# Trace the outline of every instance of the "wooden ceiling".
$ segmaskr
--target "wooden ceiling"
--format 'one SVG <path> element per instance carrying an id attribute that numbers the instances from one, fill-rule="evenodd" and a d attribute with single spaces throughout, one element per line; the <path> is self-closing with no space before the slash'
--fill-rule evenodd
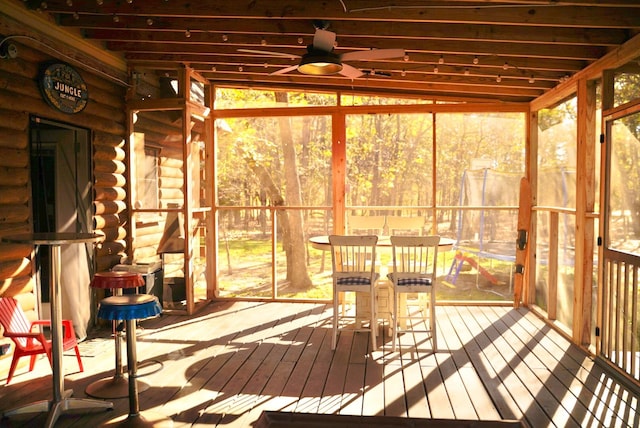
<path id="1" fill-rule="evenodd" d="M 406 95 L 442 100 L 524 102 L 533 100 L 633 37 L 640 31 L 640 0 L 484 0 L 480 1 L 370 0 L 188 0 L 27 0 L 25 6 L 50 14 L 60 26 L 80 31 L 84 38 L 103 43 L 109 50 L 122 55 L 131 66 L 165 74 L 183 64 L 189 66 L 214 83 L 234 85 L 250 84 L 256 87 L 283 87 L 301 89 L 326 89 L 354 92 Z M 338 75 L 320 77 L 304 75 L 295 70 L 283 75 L 271 75 L 277 70 L 297 64 L 299 59 L 242 52 L 238 49 L 262 50 L 302 56 L 311 42 L 318 21 L 337 34 L 335 52 L 341 53 L 359 50 L 401 48 L 407 52 L 405 57 L 389 60 L 348 62 L 366 73 L 354 80 Z"/>

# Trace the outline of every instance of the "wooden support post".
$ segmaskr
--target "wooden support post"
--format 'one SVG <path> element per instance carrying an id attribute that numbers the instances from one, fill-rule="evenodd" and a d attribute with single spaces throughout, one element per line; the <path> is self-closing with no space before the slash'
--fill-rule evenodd
<path id="1" fill-rule="evenodd" d="M 579 79 L 578 87 L 577 157 L 576 198 L 576 226 L 574 286 L 573 311 L 573 338 L 575 342 L 587 347 L 591 341 L 591 337 L 593 294 L 594 231 L 595 223 L 593 215 L 595 204 L 595 156 L 597 143 L 595 122 L 596 108 L 596 82 Z"/>
<path id="2" fill-rule="evenodd" d="M 559 213 L 554 211 L 549 213 L 549 244 L 547 290 L 547 316 L 549 320 L 556 320 L 557 316 L 558 290 L 557 291 L 558 275 L 558 247 Z"/>
<path id="3" fill-rule="evenodd" d="M 345 227 L 345 203 L 346 155 L 346 134 L 344 113 L 337 113 L 332 116 L 332 133 L 333 137 L 332 148 L 332 167 L 333 187 L 334 191 L 333 198 L 333 211 L 334 233 L 340 234 L 344 233 Z"/>

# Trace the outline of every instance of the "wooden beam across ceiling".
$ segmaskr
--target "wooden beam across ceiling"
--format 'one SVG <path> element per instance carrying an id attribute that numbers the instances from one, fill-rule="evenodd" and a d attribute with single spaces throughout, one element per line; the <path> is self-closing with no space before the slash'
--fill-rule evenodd
<path id="1" fill-rule="evenodd" d="M 476 101 L 526 102 L 535 99 L 624 44 L 640 31 L 640 3 L 636 0 L 503 0 L 384 1 L 376 0 L 294 1 L 286 0 L 221 2 L 213 0 L 192 1 L 169 0 L 51 0 L 27 2 L 29 6 L 51 15 L 59 25 L 82 32 L 87 39 L 104 44 L 109 50 L 122 55 L 130 65 L 165 74 L 185 65 L 214 82 L 307 88 L 389 93 L 394 91 L 415 96 Z M 375 49 L 405 49 L 406 55 L 400 58 L 344 62 L 365 72 L 362 77 L 352 79 L 342 76 L 308 76 L 293 70 L 285 74 L 271 74 L 296 64 L 311 43 L 317 26 L 336 33 L 335 54 Z"/>

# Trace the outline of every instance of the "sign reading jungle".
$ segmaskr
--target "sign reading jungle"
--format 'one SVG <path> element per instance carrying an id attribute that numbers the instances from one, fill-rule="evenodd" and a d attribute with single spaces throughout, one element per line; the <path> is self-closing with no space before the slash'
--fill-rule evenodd
<path id="1" fill-rule="evenodd" d="M 45 63 L 41 70 L 39 78 L 41 92 L 43 97 L 48 104 L 62 112 L 69 114 L 74 114 L 80 112 L 86 107 L 88 100 L 88 92 L 86 84 L 80 75 L 74 68 L 67 64 L 61 63 Z"/>

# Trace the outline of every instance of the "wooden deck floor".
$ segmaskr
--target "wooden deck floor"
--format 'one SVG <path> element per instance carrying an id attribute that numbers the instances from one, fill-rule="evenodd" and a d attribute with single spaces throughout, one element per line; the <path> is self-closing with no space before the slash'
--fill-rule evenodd
<path id="1" fill-rule="evenodd" d="M 506 307 L 437 306 L 439 352 L 431 353 L 431 341 L 419 334 L 402 334 L 398 352 L 391 352 L 391 342 L 384 327 L 380 331 L 379 348 L 369 353 L 367 333 L 342 332 L 335 353 L 330 350 L 330 306 L 316 304 L 219 302 L 211 304 L 194 316 L 168 315 L 142 322 L 138 337 L 138 360 L 142 363 L 141 379 L 151 387 L 140 395 L 140 408 L 170 416 L 176 427 L 251 427 L 263 410 L 327 414 L 370 415 L 471 420 L 524 419 L 531 427 L 638 427 L 640 422 L 638 395 L 615 380 L 581 351 L 525 309 L 517 310 Z M 73 356 L 65 356 L 66 388 L 73 388 L 75 397 L 84 397 L 87 384 L 114 373 L 113 341 L 103 336 L 83 342 L 85 373 L 79 373 Z M 46 361 L 40 360 L 31 374 L 20 368 L 11 385 L 0 387 L 0 412 L 35 400 L 51 398 L 51 375 Z M 55 427 L 92 427 L 128 412 L 128 399 L 114 399 L 114 410 L 62 415 Z M 46 414 L 14 415 L 0 422 L 3 427 L 28 427 L 43 426 Z"/>

